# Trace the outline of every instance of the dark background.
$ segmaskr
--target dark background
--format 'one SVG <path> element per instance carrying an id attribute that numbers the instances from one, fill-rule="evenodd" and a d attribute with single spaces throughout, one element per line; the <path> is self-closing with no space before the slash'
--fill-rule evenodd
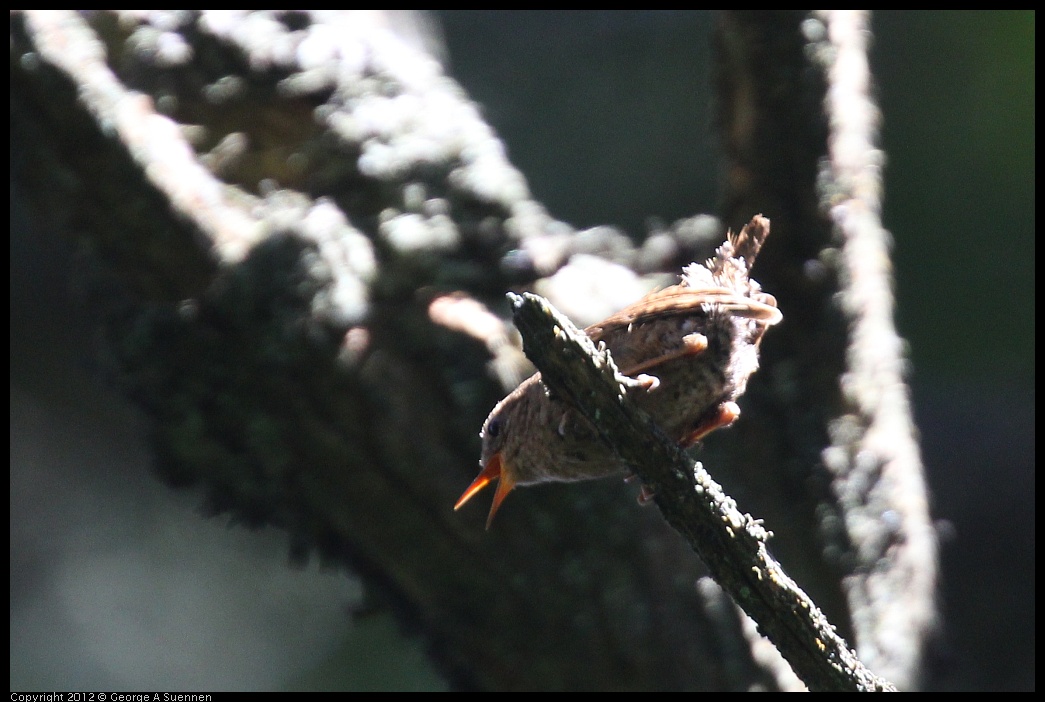
<path id="1" fill-rule="evenodd" d="M 195 496 L 169 492 L 150 477 L 146 439 L 133 410 L 96 378 L 91 360 L 92 329 L 71 272 L 78 263 L 69 245 L 28 230 L 14 188 L 11 196 L 12 689 L 250 688 L 431 689 L 445 684 L 425 662 L 422 643 L 402 637 L 384 614 L 350 622 L 345 612 L 362 598 L 359 585 L 342 575 L 289 569 L 282 534 L 246 532 L 194 514 Z M 898 327 L 910 344 L 912 392 L 942 545 L 942 630 L 929 687 L 940 689 L 1032 689 L 1034 685 L 1034 273 L 1034 14 L 1030 12 L 883 12 L 875 15 L 872 57 L 884 120 L 883 147 L 887 155 L 884 220 L 894 236 Z M 712 15 L 704 12 L 489 12 L 438 13 L 449 71 L 480 104 L 536 195 L 554 216 L 580 227 L 612 223 L 639 237 L 654 217 L 664 222 L 715 209 L 717 173 L 708 63 Z"/>

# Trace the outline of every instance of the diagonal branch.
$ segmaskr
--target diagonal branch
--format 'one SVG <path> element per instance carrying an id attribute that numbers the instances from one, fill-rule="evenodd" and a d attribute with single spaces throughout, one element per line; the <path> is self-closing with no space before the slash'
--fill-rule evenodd
<path id="1" fill-rule="evenodd" d="M 780 651 L 811 690 L 860 691 L 888 691 L 896 688 L 866 669 L 808 596 L 788 577 L 766 548 L 770 534 L 759 521 L 741 512 L 699 463 L 695 463 L 657 428 L 650 417 L 627 399 L 628 390 L 635 382 L 619 373 L 607 349 L 597 349 L 594 343 L 545 300 L 533 294 L 509 295 L 517 325 L 523 337 L 526 353 L 537 366 L 549 388 L 576 406 L 597 428 L 601 436 L 653 491 L 666 520 L 685 537 L 716 579 Z"/>

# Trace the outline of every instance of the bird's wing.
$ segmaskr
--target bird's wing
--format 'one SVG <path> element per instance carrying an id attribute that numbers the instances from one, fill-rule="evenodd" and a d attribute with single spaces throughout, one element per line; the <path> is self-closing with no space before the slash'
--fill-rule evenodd
<path id="1" fill-rule="evenodd" d="M 765 321 L 768 326 L 781 320 L 781 312 L 776 308 L 775 299 L 766 294 L 760 294 L 758 299 L 743 296 L 725 287 L 695 288 L 683 285 L 676 285 L 661 290 L 655 291 L 606 319 L 589 327 L 585 331 L 593 340 L 598 341 L 605 335 L 620 328 L 643 323 L 656 319 L 677 316 L 706 315 L 712 305 L 738 316 Z"/>

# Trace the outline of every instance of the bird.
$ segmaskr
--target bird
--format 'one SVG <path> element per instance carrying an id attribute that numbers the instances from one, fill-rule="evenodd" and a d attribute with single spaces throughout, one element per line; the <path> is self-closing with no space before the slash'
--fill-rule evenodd
<path id="1" fill-rule="evenodd" d="M 774 297 L 764 292 L 748 273 L 769 232 L 769 220 L 758 214 L 736 234 L 728 233 L 725 241 L 706 262 L 686 265 L 679 283 L 652 293 L 584 331 L 595 342 L 605 344 L 619 369 L 642 385 L 633 397 L 669 437 L 687 449 L 714 430 L 731 424 L 741 413 L 736 402 L 758 365 L 758 349 L 765 330 L 783 320 Z M 627 471 L 627 467 L 599 437 L 597 430 L 576 409 L 548 393 L 538 372 L 521 383 L 494 407 L 482 426 L 480 472 L 454 505 L 455 512 L 493 481 L 498 482 L 486 524 L 488 530 L 506 497 L 516 486 L 595 479 Z"/>

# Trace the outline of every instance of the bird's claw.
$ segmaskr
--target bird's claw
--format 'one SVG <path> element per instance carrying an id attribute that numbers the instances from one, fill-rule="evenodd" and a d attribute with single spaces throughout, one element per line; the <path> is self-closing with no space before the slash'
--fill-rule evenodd
<path id="1" fill-rule="evenodd" d="M 644 373 L 641 373 L 633 378 L 637 386 L 640 387 L 648 392 L 655 390 L 660 386 L 660 380 L 657 376 L 648 375 Z"/>
<path id="2" fill-rule="evenodd" d="M 656 495 L 655 491 L 644 484 L 640 484 L 640 491 L 637 497 L 637 503 L 641 506 L 647 506 L 652 502 Z M 637 475 L 633 473 L 630 473 L 625 476 L 624 481 L 626 483 L 632 482 L 638 479 Z"/>

